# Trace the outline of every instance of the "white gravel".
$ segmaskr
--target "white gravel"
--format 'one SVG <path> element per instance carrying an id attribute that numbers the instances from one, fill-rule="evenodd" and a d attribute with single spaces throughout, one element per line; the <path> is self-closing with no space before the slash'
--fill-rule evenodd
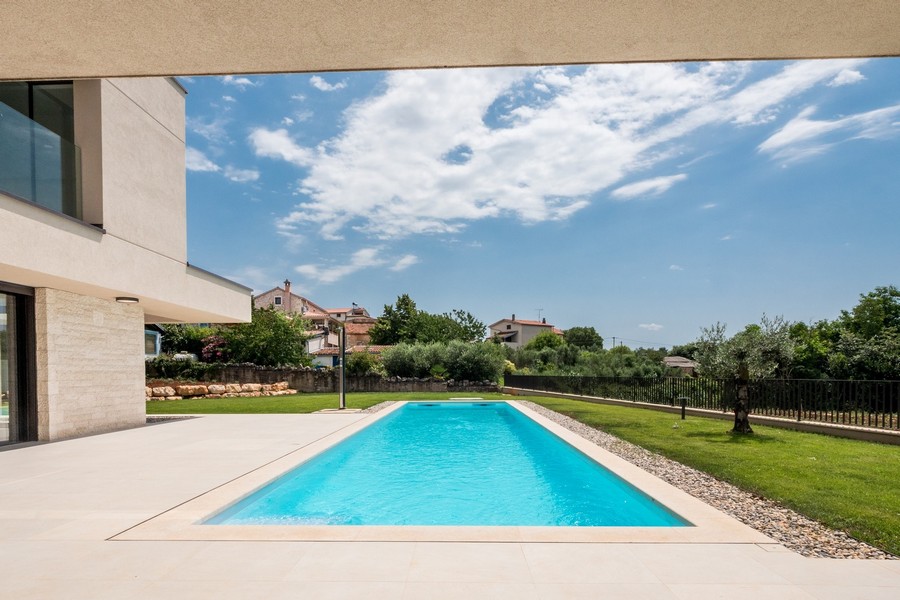
<path id="1" fill-rule="evenodd" d="M 897 557 L 855 539 L 843 532 L 830 529 L 772 501 L 742 490 L 730 484 L 584 424 L 576 420 L 528 401 L 518 400 L 531 409 L 609 451 L 776 540 L 789 549 L 804 556 L 824 558 L 897 559 Z"/>

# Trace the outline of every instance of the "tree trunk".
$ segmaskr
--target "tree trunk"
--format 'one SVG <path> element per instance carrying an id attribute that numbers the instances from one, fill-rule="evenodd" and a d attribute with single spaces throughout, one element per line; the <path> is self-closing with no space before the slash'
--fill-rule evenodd
<path id="1" fill-rule="evenodd" d="M 732 432 L 744 434 L 753 433 L 749 420 L 750 407 L 749 404 L 749 374 L 746 366 L 741 366 L 739 377 L 736 383 L 736 400 L 734 410 L 735 417 Z"/>

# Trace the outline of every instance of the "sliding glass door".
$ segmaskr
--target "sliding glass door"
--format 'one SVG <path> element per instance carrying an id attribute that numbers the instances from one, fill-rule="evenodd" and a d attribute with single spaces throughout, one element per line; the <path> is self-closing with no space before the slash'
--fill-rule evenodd
<path id="1" fill-rule="evenodd" d="M 36 414 L 34 404 L 33 299 L 27 289 L 16 290 L 23 293 L 8 293 L 9 286 L 0 285 L 0 444 L 14 443 L 34 439 Z"/>

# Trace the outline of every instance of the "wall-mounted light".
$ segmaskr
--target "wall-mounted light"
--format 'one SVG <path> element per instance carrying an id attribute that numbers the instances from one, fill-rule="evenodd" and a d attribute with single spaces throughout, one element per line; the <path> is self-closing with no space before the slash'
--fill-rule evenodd
<path id="1" fill-rule="evenodd" d="M 139 299 L 135 297 L 127 297 L 121 296 L 123 297 L 116 297 L 116 302 L 130 304 L 139 302 Z"/>

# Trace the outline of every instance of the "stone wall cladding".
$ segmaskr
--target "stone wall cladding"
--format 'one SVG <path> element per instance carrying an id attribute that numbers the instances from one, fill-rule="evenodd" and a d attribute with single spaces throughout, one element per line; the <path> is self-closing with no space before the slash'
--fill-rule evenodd
<path id="1" fill-rule="evenodd" d="M 145 422 L 144 356 L 143 341 L 144 318 L 140 307 L 48 288 L 37 288 L 35 294 L 37 357 L 38 434 L 40 440 L 55 440 L 139 426 Z"/>

